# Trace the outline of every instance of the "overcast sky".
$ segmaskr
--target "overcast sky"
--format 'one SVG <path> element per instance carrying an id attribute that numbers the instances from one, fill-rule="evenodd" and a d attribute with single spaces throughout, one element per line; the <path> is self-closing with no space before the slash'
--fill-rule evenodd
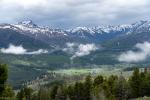
<path id="1" fill-rule="evenodd" d="M 26 20 L 33 20 L 36 24 L 52 26 L 52 27 L 56 27 L 67 28 L 79 26 L 92 26 L 114 24 L 125 24 L 134 22 L 140 20 L 145 20 L 150 19 L 150 0 L 0 0 L 0 23 L 15 23 L 19 21 Z"/>

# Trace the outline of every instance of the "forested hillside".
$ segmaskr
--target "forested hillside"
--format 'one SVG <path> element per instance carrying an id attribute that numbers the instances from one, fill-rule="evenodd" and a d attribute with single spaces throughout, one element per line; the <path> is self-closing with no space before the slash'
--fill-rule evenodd
<path id="1" fill-rule="evenodd" d="M 149 96 L 150 96 L 150 73 L 147 71 L 142 72 L 137 68 L 136 67 L 133 73 L 129 78 L 125 78 L 121 73 L 120 76 L 110 75 L 112 76 L 107 77 L 100 75 L 93 77 L 89 74 L 90 75 L 86 76 L 84 80 L 74 82 L 70 83 L 64 82 L 65 83 L 57 82 L 52 83 L 54 84 L 41 85 L 40 89 L 36 90 L 27 86 L 22 87 L 18 92 L 15 92 L 18 94 L 15 95 L 12 88 L 8 85 L 7 80 L 7 65 L 3 64 L 0 64 L 0 85 L 1 83 L 0 90 L 0 100 L 127 100 L 140 97 Z"/>

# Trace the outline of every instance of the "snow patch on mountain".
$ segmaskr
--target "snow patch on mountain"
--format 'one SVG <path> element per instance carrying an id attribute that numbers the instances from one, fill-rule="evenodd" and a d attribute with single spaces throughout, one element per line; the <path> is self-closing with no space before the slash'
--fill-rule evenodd
<path id="1" fill-rule="evenodd" d="M 150 20 L 146 21 L 140 21 L 132 24 L 122 25 L 116 25 L 112 26 L 110 25 L 106 26 L 88 27 L 77 27 L 72 29 L 68 29 L 66 30 L 54 28 L 46 27 L 42 27 L 35 24 L 30 20 L 28 21 L 23 21 L 16 24 L 2 24 L 0 25 L 0 29 L 11 29 L 17 31 L 18 31 L 22 34 L 24 34 L 32 37 L 36 37 L 38 39 L 50 40 L 52 38 L 58 38 L 62 39 L 68 37 L 68 38 L 73 37 L 77 37 L 88 40 L 91 39 L 97 39 L 101 38 L 102 34 L 104 37 L 105 33 L 107 35 L 109 34 L 118 35 L 122 34 L 127 35 L 134 33 L 150 32 Z"/>

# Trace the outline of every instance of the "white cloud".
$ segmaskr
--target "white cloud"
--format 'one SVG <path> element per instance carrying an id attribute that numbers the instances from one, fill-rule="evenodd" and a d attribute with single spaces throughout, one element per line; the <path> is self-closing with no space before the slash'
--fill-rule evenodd
<path id="1" fill-rule="evenodd" d="M 7 7 L 10 7 L 19 6 L 25 9 L 31 8 L 32 6 L 32 8 L 35 7 L 39 6 L 40 7 L 44 6 L 49 2 L 46 0 L 1 0 L 0 3 L 1 1 L 1 5 L 7 5 Z"/>
<path id="2" fill-rule="evenodd" d="M 19 46 L 9 45 L 9 47 L 5 49 L 6 48 L 2 48 L 1 51 L 3 53 L 10 54 L 8 53 L 13 54 L 23 54 L 27 52 L 26 49 L 25 49 L 21 46 Z"/>
<path id="3" fill-rule="evenodd" d="M 135 45 L 135 47 L 140 50 L 138 51 L 128 51 L 124 53 L 121 54 L 118 58 L 119 61 L 122 62 L 128 62 L 129 63 L 134 62 L 138 62 L 146 60 L 146 58 L 150 56 L 150 42 L 146 42 L 142 43 L 139 43 Z"/>
<path id="4" fill-rule="evenodd" d="M 77 57 L 81 57 L 87 55 L 88 55 L 93 51 L 97 50 L 99 48 L 94 44 L 85 44 L 71 43 L 66 43 L 66 45 L 67 47 L 62 50 L 72 55 L 71 59 L 70 57 L 71 60 Z"/>
<path id="5" fill-rule="evenodd" d="M 40 49 L 36 51 L 30 52 L 26 52 L 28 51 L 24 48 L 22 47 L 24 46 L 19 45 L 21 46 L 17 46 L 10 44 L 8 48 L 4 48 L 0 49 L 1 52 L 7 54 L 12 54 L 19 55 L 30 54 L 28 55 L 33 54 L 37 54 L 48 53 L 48 51 L 46 50 Z"/>
<path id="6" fill-rule="evenodd" d="M 81 57 L 87 55 L 88 55 L 93 51 L 97 50 L 98 49 L 95 44 L 87 44 L 83 45 L 85 44 L 80 44 L 78 47 L 77 52 L 76 50 L 75 54 L 70 58 L 73 59 L 77 57 Z"/>
<path id="7" fill-rule="evenodd" d="M 71 42 L 67 43 L 66 44 L 67 47 L 63 49 L 63 51 L 69 53 L 70 54 L 74 54 L 76 49 L 78 45 L 77 43 L 69 43 Z"/>
<path id="8" fill-rule="evenodd" d="M 24 54 L 39 54 L 48 53 L 48 51 L 47 50 L 39 49 L 39 50 L 31 52 L 27 52 Z"/>

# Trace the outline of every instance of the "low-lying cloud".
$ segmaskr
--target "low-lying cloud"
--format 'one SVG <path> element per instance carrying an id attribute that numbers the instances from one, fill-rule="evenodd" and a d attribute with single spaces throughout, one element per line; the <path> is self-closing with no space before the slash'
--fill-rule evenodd
<path id="1" fill-rule="evenodd" d="M 69 53 L 70 54 L 74 54 L 75 52 L 75 48 L 79 47 L 78 46 L 78 44 L 74 43 L 66 43 L 66 48 L 63 49 L 63 51 Z"/>
<path id="2" fill-rule="evenodd" d="M 29 54 L 33 55 L 31 54 L 37 54 L 48 53 L 48 51 L 46 50 L 40 49 L 36 51 L 28 52 L 27 49 L 26 49 L 21 45 L 17 46 L 10 44 L 8 48 L 4 48 L 0 49 L 1 52 L 7 54 L 9 54 L 22 55 L 26 54 L 31 55 Z"/>
<path id="3" fill-rule="evenodd" d="M 87 44 L 83 45 L 85 44 L 80 44 L 78 48 L 77 52 L 75 52 L 75 53 L 71 58 L 71 59 L 75 59 L 74 58 L 83 56 L 88 55 L 93 51 L 97 50 L 98 48 L 94 45 L 96 44 Z"/>
<path id="4" fill-rule="evenodd" d="M 71 59 L 71 60 L 77 57 L 81 57 L 87 55 L 88 55 L 93 51 L 97 50 L 99 48 L 94 44 L 84 44 L 70 43 L 65 44 L 67 45 L 67 48 L 65 48 L 62 50 L 68 53 L 73 55 L 72 56 L 70 59 Z"/>
<path id="5" fill-rule="evenodd" d="M 118 58 L 118 60 L 121 62 L 125 62 L 129 63 L 134 62 L 138 62 L 146 60 L 150 55 L 150 42 L 146 42 L 142 43 L 139 43 L 135 45 L 135 49 L 136 48 L 139 50 L 137 51 L 130 51 L 132 50 L 122 53 Z"/>

